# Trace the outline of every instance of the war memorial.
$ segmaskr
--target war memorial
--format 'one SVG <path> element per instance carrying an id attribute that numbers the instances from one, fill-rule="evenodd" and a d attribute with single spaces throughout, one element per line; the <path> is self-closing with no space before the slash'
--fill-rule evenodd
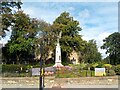
<path id="1" fill-rule="evenodd" d="M 120 90 L 120 32 L 119 28 L 120 8 L 120 3 L 116 0 L 108 0 L 104 1 L 94 0 L 78 0 L 78 2 L 75 0 L 72 1 L 60 0 L 55 1 L 51 0 L 35 0 L 24 1 L 18 0 L 1 0 L 0 3 L 0 59 L 1 63 L 0 64 L 0 89 L 3 90 Z"/>

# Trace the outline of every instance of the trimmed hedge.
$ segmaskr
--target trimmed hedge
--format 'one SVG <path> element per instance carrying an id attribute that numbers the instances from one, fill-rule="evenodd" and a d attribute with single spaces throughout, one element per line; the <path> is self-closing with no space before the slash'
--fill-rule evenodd
<path id="1" fill-rule="evenodd" d="M 2 73 L 5 72 L 11 72 L 11 73 L 19 70 L 18 65 L 2 65 Z"/>
<path id="2" fill-rule="evenodd" d="M 112 76 L 116 75 L 115 71 L 113 70 L 108 70 L 110 71 L 106 72 L 107 77 L 108 76 Z"/>
<path id="3" fill-rule="evenodd" d="M 71 65 L 73 68 L 72 72 L 67 70 L 64 70 L 64 69 L 60 71 L 56 72 L 56 76 L 59 77 L 80 77 L 89 76 L 87 77 L 92 76 L 94 76 L 94 68 L 98 66 L 98 63 L 97 65 L 96 63 L 94 64 L 89 65 L 89 66 L 85 64 L 75 65 Z M 1 64 L 0 66 L 2 66 L 2 75 L 5 76 L 30 76 L 31 74 L 30 75 L 30 70 L 32 67 L 35 68 L 37 67 L 38 69 L 39 65 L 40 64 L 35 65 L 31 66 L 33 65 L 23 65 L 19 64 L 21 65 L 15 64 L 3 64 L 3 65 Z M 104 66 L 106 69 L 106 74 L 107 76 L 111 76 L 116 75 L 114 74 L 120 75 L 120 65 L 114 66 L 112 66 L 108 64 L 104 64 Z M 103 64 L 101 64 L 99 65 L 100 67 L 102 66 L 103 68 Z M 90 70 L 87 69 L 90 67 Z M 27 69 L 27 73 L 26 71 Z"/>
<path id="4" fill-rule="evenodd" d="M 11 64 L 6 64 L 2 65 L 2 73 L 9 72 L 9 73 L 20 72 L 27 72 L 25 71 L 30 69 L 30 66 L 29 65 L 25 65 Z"/>
<path id="5" fill-rule="evenodd" d="M 120 75 L 120 64 L 116 66 L 115 67 L 115 71 L 117 75 Z"/>

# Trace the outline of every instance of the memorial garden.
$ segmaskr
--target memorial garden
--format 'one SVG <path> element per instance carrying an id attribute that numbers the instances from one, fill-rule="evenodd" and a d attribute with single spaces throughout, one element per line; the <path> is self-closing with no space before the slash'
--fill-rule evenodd
<path id="1" fill-rule="evenodd" d="M 71 80 L 74 79 L 79 78 L 84 81 L 85 80 L 89 79 L 91 81 L 93 76 L 94 81 L 93 82 L 95 84 L 104 78 L 105 81 L 106 79 L 106 85 L 118 84 L 117 79 L 120 74 L 120 32 L 115 32 L 111 34 L 107 37 L 103 39 L 103 43 L 99 48 L 95 39 L 86 40 L 81 37 L 85 36 L 80 32 L 85 29 L 82 27 L 81 22 L 74 17 L 71 13 L 72 12 L 66 11 L 66 10 L 58 14 L 57 16 L 52 23 L 48 23 L 48 21 L 34 17 L 30 17 L 30 15 L 26 13 L 22 7 L 22 5 L 27 3 L 21 2 L 16 0 L 15 2 L 7 2 L 1 1 L 0 4 L 1 9 L 0 12 L 0 22 L 1 20 L 0 27 L 1 27 L 0 32 L 0 40 L 5 39 L 3 38 L 9 37 L 9 39 L 6 44 L 0 43 L 0 58 L 1 62 L 0 67 L 1 71 L 0 76 L 4 78 L 3 83 L 10 83 L 5 81 L 6 80 L 10 78 L 26 78 L 26 82 L 32 83 L 32 81 L 29 82 L 28 78 L 31 79 L 33 78 L 33 82 L 38 84 L 39 80 L 40 89 L 44 87 L 44 81 L 46 77 L 48 77 L 56 79 L 66 79 L 68 84 L 72 82 Z M 104 50 L 106 50 L 106 57 L 103 57 L 101 52 L 100 54 L 99 49 Z M 45 84 L 53 82 L 53 81 L 47 82 L 49 81 L 45 81 Z M 36 81 L 35 81 L 37 77 L 41 77 Z M 104 81 L 101 81 L 102 83 L 102 85 Z M 23 80 L 21 79 L 20 83 Z M 82 81 L 80 82 L 83 85 Z M 87 83 L 91 83 L 92 82 L 87 82 Z"/>
<path id="2" fill-rule="evenodd" d="M 103 40 L 104 44 L 100 48 L 106 50 L 106 54 L 110 54 L 105 58 L 102 58 L 102 54 L 98 51 L 98 47 L 95 40 L 91 40 L 87 41 L 82 39 L 82 35 L 81 34 L 82 28 L 79 21 L 75 20 L 74 17 L 72 17 L 70 13 L 65 11 L 60 14 L 53 22 L 54 23 L 50 24 L 43 20 L 35 18 L 32 18 L 23 11 L 21 6 L 24 3 L 20 2 L 1 2 L 0 4 L 2 8 L 0 17 L 2 21 L 2 23 L 0 23 L 0 27 L 2 28 L 0 32 L 0 36 L 1 38 L 5 38 L 7 36 L 6 31 L 10 31 L 11 33 L 10 39 L 4 46 L 0 47 L 1 49 L 1 54 L 0 54 L 2 62 L 0 66 L 2 69 L 2 73 L 0 74 L 4 77 L 35 77 L 33 76 L 32 75 L 32 68 L 40 68 L 40 62 L 42 59 L 42 67 L 44 70 L 44 76 L 54 76 L 57 78 L 65 78 L 94 77 L 95 75 L 95 68 L 105 68 L 105 73 L 101 75 L 104 76 L 109 76 L 120 75 L 120 33 L 118 32 L 113 33 Z M 51 67 L 56 68 L 54 72 L 51 70 L 47 71 L 46 67 Z"/>
<path id="3" fill-rule="evenodd" d="M 53 24 L 50 24 L 45 21 L 35 18 L 30 18 L 29 15 L 25 14 L 24 11 L 21 6 L 24 3 L 20 2 L 1 2 L 2 11 L 0 11 L 1 13 L 1 17 L 2 21 L 1 26 L 2 28 L 0 32 L 1 38 L 3 38 L 7 36 L 6 31 L 11 31 L 11 34 L 10 39 L 6 45 L 1 47 L 1 51 L 2 55 L 1 59 L 2 61 L 1 65 L 2 69 L 2 75 L 7 77 L 12 76 L 32 76 L 32 68 L 39 68 L 40 66 L 40 60 L 43 60 L 42 64 L 44 68 L 49 67 L 58 67 L 54 73 L 49 72 L 49 74 L 47 72 L 43 72 L 47 75 L 55 75 L 57 77 L 72 77 L 72 78 L 76 77 L 80 77 L 95 76 L 95 68 L 105 68 L 105 72 L 107 72 L 102 76 L 106 76 L 119 75 L 120 73 L 120 33 L 116 32 L 110 35 L 102 41 L 105 43 L 100 47 L 103 49 L 107 49 L 106 53 L 110 55 L 103 59 L 100 52 L 99 53 L 98 48 L 95 40 L 91 40 L 87 41 L 82 39 L 82 35 L 79 33 L 83 30 L 79 22 L 72 17 L 69 12 L 66 12 L 66 11 L 62 13 L 54 20 Z M 58 68 L 61 67 L 60 69 Z"/>

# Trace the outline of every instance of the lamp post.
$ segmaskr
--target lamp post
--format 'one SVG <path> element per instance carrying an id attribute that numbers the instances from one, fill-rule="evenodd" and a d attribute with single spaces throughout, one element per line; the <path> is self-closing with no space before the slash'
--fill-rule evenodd
<path id="1" fill-rule="evenodd" d="M 43 61 L 41 57 L 40 62 L 40 72 L 39 83 L 40 81 L 39 85 L 40 83 L 39 90 L 43 90 L 43 74 L 42 76 L 43 72 L 42 74 L 43 66 Z"/>
<path id="2" fill-rule="evenodd" d="M 40 48 L 40 55 L 41 53 L 40 60 L 40 71 L 39 84 L 39 90 L 43 90 L 44 86 L 44 72 L 43 59 L 43 44 L 42 42 L 40 46 L 39 44 Z"/>
<path id="3" fill-rule="evenodd" d="M 39 84 L 39 90 L 43 90 L 44 86 L 44 74 L 43 61 L 43 47 L 44 39 L 40 42 L 42 43 L 37 45 L 40 47 L 40 55 L 41 53 L 40 60 L 40 71 Z M 25 37 L 23 38 L 28 39 L 29 35 L 29 33 L 28 33 L 23 36 Z"/>

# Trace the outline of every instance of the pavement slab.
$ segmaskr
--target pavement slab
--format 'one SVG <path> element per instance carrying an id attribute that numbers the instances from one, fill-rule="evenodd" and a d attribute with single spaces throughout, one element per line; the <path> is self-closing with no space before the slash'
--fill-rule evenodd
<path id="1" fill-rule="evenodd" d="M 80 88 L 118 88 L 118 76 L 104 77 L 88 77 L 72 78 L 57 78 L 50 76 L 52 77 L 45 77 L 45 87 L 46 89 L 51 88 L 55 89 L 66 88 L 70 89 L 71 88 L 77 88 L 75 89 Z M 0 80 L 1 81 L 0 84 L 1 88 L 39 88 L 39 77 L 1 77 Z"/>

